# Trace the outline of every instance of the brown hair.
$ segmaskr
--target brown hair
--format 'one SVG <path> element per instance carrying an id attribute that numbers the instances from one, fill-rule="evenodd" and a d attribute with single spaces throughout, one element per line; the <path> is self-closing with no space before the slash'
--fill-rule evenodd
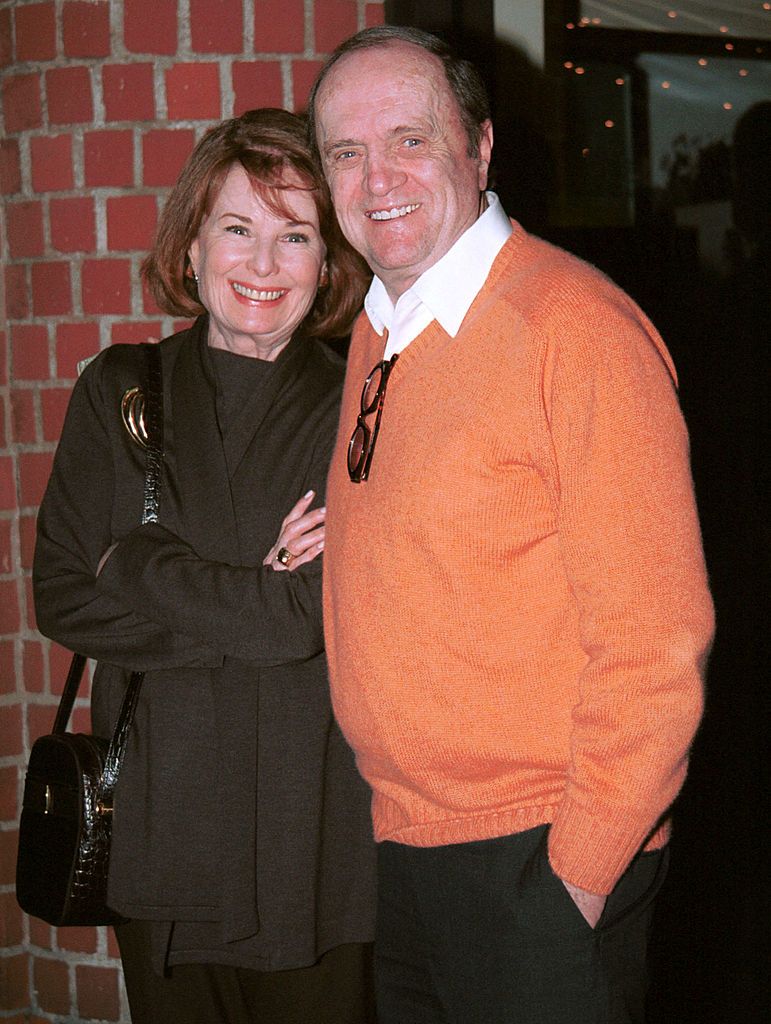
<path id="1" fill-rule="evenodd" d="M 315 103 L 320 86 L 331 69 L 341 58 L 350 53 L 368 49 L 381 48 L 398 43 L 407 43 L 418 47 L 438 58 L 442 65 L 449 86 L 458 104 L 461 120 L 468 138 L 468 156 L 478 157 L 481 127 L 490 117 L 490 106 L 486 88 L 479 72 L 473 63 L 458 57 L 443 40 L 427 32 L 413 27 L 384 25 L 372 27 L 361 31 L 341 43 L 329 57 L 319 73 L 311 91 L 307 106 L 309 139 L 313 151 L 317 154 L 315 132 Z"/>
<path id="2" fill-rule="evenodd" d="M 362 303 L 369 276 L 365 263 L 346 242 L 336 221 L 327 184 L 316 165 L 307 142 L 304 118 L 280 109 L 266 108 L 253 110 L 213 127 L 202 137 L 184 167 L 160 217 L 153 250 L 143 262 L 142 271 L 160 308 L 174 316 L 198 316 L 204 312 L 189 263 L 188 251 L 233 165 L 240 164 L 248 175 L 258 196 L 277 216 L 293 217 L 282 194 L 286 189 L 300 187 L 310 192 L 318 213 L 321 236 L 327 248 L 328 284 L 320 288 L 313 306 L 303 324 L 302 331 L 325 339 L 346 335 Z"/>

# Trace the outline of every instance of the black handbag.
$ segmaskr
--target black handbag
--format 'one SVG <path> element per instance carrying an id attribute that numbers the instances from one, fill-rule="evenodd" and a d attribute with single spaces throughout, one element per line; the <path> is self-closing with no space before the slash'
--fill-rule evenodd
<path id="1" fill-rule="evenodd" d="M 87 659 L 76 652 L 71 663 L 52 733 L 38 738 L 32 748 L 27 769 L 20 825 L 15 894 L 22 910 L 55 926 L 113 924 L 124 920 L 106 905 L 114 793 L 139 695 L 144 672 L 132 672 L 111 741 L 86 734 L 65 732 Z M 146 471 L 142 523 L 158 520 L 161 463 L 163 452 L 162 377 L 160 351 L 156 345 L 144 345 L 147 358 L 146 402 L 140 388 L 131 389 L 131 415 L 127 417 L 125 395 L 122 412 L 128 432 L 146 451 Z"/>

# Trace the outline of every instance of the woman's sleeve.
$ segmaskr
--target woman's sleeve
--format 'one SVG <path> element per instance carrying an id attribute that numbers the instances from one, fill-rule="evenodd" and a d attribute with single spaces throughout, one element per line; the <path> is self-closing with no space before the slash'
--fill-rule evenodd
<path id="1" fill-rule="evenodd" d="M 263 666 L 305 661 L 324 650 L 321 604 L 322 563 L 320 557 L 292 572 L 277 572 L 268 566 L 233 566 L 200 558 L 190 546 L 159 524 L 145 524 L 121 541 L 106 563 L 97 584 L 106 597 L 113 595 L 174 631 L 186 629 L 228 655 Z M 329 435 L 316 449 L 307 478 L 298 485 L 298 498 L 311 487 L 316 491 L 318 504 L 323 503 L 325 480 L 334 439 L 334 424 L 330 424 Z"/>
<path id="2" fill-rule="evenodd" d="M 122 597 L 119 589 L 112 595 L 97 585 L 96 573 L 99 560 L 112 543 L 112 515 L 116 473 L 115 454 L 105 420 L 103 357 L 90 365 L 74 388 L 50 479 L 39 511 L 33 578 L 37 626 L 42 633 L 71 650 L 133 670 L 145 670 L 176 667 L 214 667 L 222 663 L 222 654 L 189 629 L 174 629 L 154 618 L 149 608 L 132 609 Z"/>

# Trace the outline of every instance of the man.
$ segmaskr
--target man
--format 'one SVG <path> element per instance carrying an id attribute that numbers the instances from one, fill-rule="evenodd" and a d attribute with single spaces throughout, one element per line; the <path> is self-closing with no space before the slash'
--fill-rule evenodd
<path id="1" fill-rule="evenodd" d="M 311 99 L 311 121 L 342 229 L 376 274 L 352 340 L 338 443 L 329 480 L 325 580 L 327 646 L 336 712 L 373 792 L 373 821 L 379 849 L 377 980 L 380 1024 L 571 1023 L 643 1020 L 645 941 L 652 901 L 665 872 L 666 811 L 683 781 L 688 747 L 701 714 L 701 672 L 713 625 L 687 459 L 687 442 L 674 391 L 674 369 L 661 340 L 639 309 L 598 272 L 511 224 L 486 186 L 493 137 L 484 89 L 473 67 L 454 59 L 439 40 L 410 29 L 376 28 L 344 42 L 323 68 Z"/>

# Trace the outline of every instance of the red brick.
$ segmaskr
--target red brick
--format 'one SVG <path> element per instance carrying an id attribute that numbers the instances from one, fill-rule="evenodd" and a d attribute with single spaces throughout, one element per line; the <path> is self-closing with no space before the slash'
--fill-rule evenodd
<path id="1" fill-rule="evenodd" d="M 50 692 L 58 696 L 63 690 L 64 684 L 72 658 L 72 652 L 51 641 L 49 645 L 49 662 Z M 90 688 L 84 678 L 78 696 L 85 697 L 89 696 Z"/>
<path id="2" fill-rule="evenodd" d="M 0 393 L 0 449 L 7 447 L 9 442 L 6 433 L 6 396 Z"/>
<path id="3" fill-rule="evenodd" d="M 0 143 L 0 192 L 6 196 L 21 191 L 21 176 L 20 155 L 18 141 L 14 139 L 2 139 Z"/>
<path id="4" fill-rule="evenodd" d="M 49 378 L 48 351 L 48 334 L 46 326 L 23 324 L 12 326 L 12 336 L 13 373 L 14 379 L 29 380 L 44 380 Z"/>
<path id="5" fill-rule="evenodd" d="M 20 1009 L 29 1006 L 30 1000 L 28 966 L 29 959 L 27 954 L 14 956 L 0 959 L 0 990 L 3 994 L 3 1008 L 8 1009 Z"/>
<path id="6" fill-rule="evenodd" d="M 52 934 L 53 930 L 49 925 L 38 918 L 30 917 L 29 921 L 30 941 L 32 946 L 49 950 L 53 948 Z"/>
<path id="7" fill-rule="evenodd" d="M 7 369 L 7 360 L 6 358 L 8 349 L 7 340 L 7 335 L 5 330 L 0 330 L 0 386 L 6 386 L 8 382 Z M 4 441 L 0 446 L 4 447 Z"/>
<path id="8" fill-rule="evenodd" d="M 370 3 L 365 4 L 365 28 L 383 25 L 385 21 L 384 7 L 382 2 Z"/>
<path id="9" fill-rule="evenodd" d="M 95 928 L 79 927 L 66 927 L 57 929 L 57 944 L 61 949 L 73 952 L 88 953 L 95 953 L 97 949 L 97 933 Z"/>
<path id="10" fill-rule="evenodd" d="M 190 0 L 191 45 L 193 52 L 223 54 L 243 52 L 243 6 L 241 0 Z"/>
<path id="11" fill-rule="evenodd" d="M 64 379 L 74 379 L 77 375 L 77 363 L 81 360 L 94 355 L 99 351 L 99 327 L 97 323 L 91 321 L 82 323 L 61 323 L 56 326 L 56 357 L 57 377 Z"/>
<path id="12" fill-rule="evenodd" d="M 22 753 L 23 748 L 22 725 L 22 704 L 0 705 L 0 757 L 17 756 Z M 15 581 L 0 581 L 0 593 L 7 599 L 13 587 L 13 603 L 17 605 L 15 591 Z M 14 632 L 18 626 L 8 631 L 0 625 L 0 632 Z M 4 615 L 0 609 L 0 616 Z"/>
<path id="13" fill-rule="evenodd" d="M 72 306 L 69 264 L 64 262 L 33 263 L 31 270 L 33 305 L 35 316 L 66 315 L 72 311 Z"/>
<path id="14" fill-rule="evenodd" d="M 22 588 L 23 592 L 22 605 L 22 627 L 33 632 L 37 629 L 35 617 L 34 604 L 33 583 L 31 575 L 22 577 Z"/>
<path id="15" fill-rule="evenodd" d="M 23 657 L 22 661 L 24 689 L 26 693 L 42 693 L 44 689 L 44 665 L 42 645 L 41 641 L 25 641 L 23 647 Z"/>
<path id="16" fill-rule="evenodd" d="M 0 10 L 0 68 L 3 68 L 11 64 L 13 60 L 12 37 L 11 12 L 8 8 Z"/>
<path id="17" fill-rule="evenodd" d="M 18 770 L 15 765 L 14 766 L 0 767 L 0 821 L 14 821 L 18 815 Z M 6 944 L 0 941 L 0 949 Z"/>
<path id="18" fill-rule="evenodd" d="M 185 129 L 169 130 L 158 129 L 145 133 L 142 140 L 143 166 L 143 183 L 148 186 L 165 186 L 174 184 L 195 143 L 194 132 Z"/>
<path id="19" fill-rule="evenodd" d="M 324 62 L 318 61 L 294 61 L 292 65 L 292 71 L 294 106 L 294 111 L 301 111 L 305 109 L 312 86 Z"/>
<path id="20" fill-rule="evenodd" d="M 102 70 L 102 79 L 105 113 L 107 121 L 153 121 L 156 115 L 152 64 L 143 63 L 134 65 L 105 65 Z"/>
<path id="21" fill-rule="evenodd" d="M 27 268 L 23 265 L 15 265 L 5 268 L 5 295 L 7 316 L 11 319 L 25 319 L 29 314 L 29 298 L 27 280 Z"/>
<path id="22" fill-rule="evenodd" d="M 71 1001 L 69 981 L 69 970 L 67 964 L 60 960 L 51 958 L 35 957 L 33 970 L 34 984 L 40 1009 L 55 1014 L 69 1014 L 71 1006 Z"/>
<path id="23" fill-rule="evenodd" d="M 358 5 L 356 0 L 315 0 L 314 9 L 315 44 L 316 53 L 330 53 L 341 42 L 356 32 L 358 25 Z"/>
<path id="24" fill-rule="evenodd" d="M 36 128 L 42 126 L 42 108 L 40 90 L 40 75 L 33 73 L 10 76 L 5 78 L 2 84 L 3 107 L 6 133 L 14 133 Z"/>
<path id="25" fill-rule="evenodd" d="M 18 839 L 18 833 L 15 829 L 6 831 L 0 831 L 0 885 L 9 885 L 15 883 L 15 869 L 17 853 Z M 4 990 L 0 986 L 0 991 Z"/>
<path id="26" fill-rule="evenodd" d="M 139 323 L 119 322 L 113 324 L 111 330 L 111 344 L 139 344 L 147 341 L 151 338 L 161 339 L 161 324 L 157 321 L 144 321 Z"/>
<path id="27" fill-rule="evenodd" d="M 303 0 L 254 0 L 254 48 L 256 53 L 289 53 L 302 52 L 305 46 L 304 39 L 305 6 Z"/>
<path id="28" fill-rule="evenodd" d="M 25 452 L 18 455 L 20 486 L 20 505 L 25 508 L 39 505 L 50 475 L 53 457 L 53 453 L 43 452 Z"/>
<path id="29" fill-rule="evenodd" d="M 9 249 L 11 258 L 20 258 L 43 255 L 44 249 L 43 222 L 42 203 L 38 200 L 10 203 L 6 205 L 7 217 L 7 233 Z"/>
<path id="30" fill-rule="evenodd" d="M 15 510 L 17 506 L 16 487 L 14 469 L 14 463 L 12 457 L 8 455 L 0 456 L 0 509 L 9 510 Z"/>
<path id="31" fill-rule="evenodd" d="M 120 951 L 113 927 L 109 927 L 106 929 L 107 939 L 107 950 L 108 956 L 118 959 L 120 956 Z"/>
<path id="32" fill-rule="evenodd" d="M 65 0 L 63 11 L 63 30 L 64 52 L 67 57 L 104 57 L 110 54 L 109 4 L 89 2 L 69 2 Z"/>
<path id="33" fill-rule="evenodd" d="M 177 53 L 177 0 L 132 0 L 124 5 L 124 41 L 126 49 L 131 53 L 172 54 Z"/>
<path id="34" fill-rule="evenodd" d="M 85 965 L 77 965 L 76 970 L 77 1002 L 80 1015 L 85 1018 L 96 1018 L 109 1021 L 117 1021 L 120 1016 L 118 970 L 113 967 L 101 967 Z"/>
<path id="35" fill-rule="evenodd" d="M 11 635 L 19 630 L 21 623 L 21 619 L 16 580 L 0 580 L 0 634 Z M 20 736 L 17 743 L 16 737 L 5 735 L 5 724 L 2 729 L 3 737 L 0 741 L 0 756 L 13 755 L 21 753 Z M 3 709 L 0 709 L 0 722 L 2 719 Z"/>
<path id="36" fill-rule="evenodd" d="M 43 389 L 40 394 L 43 430 L 43 440 L 58 442 L 61 432 L 71 393 L 70 389 L 54 388 L 50 389 Z"/>
<path id="37" fill-rule="evenodd" d="M 15 658 L 14 645 L 13 641 L 8 640 L 0 642 L 0 693 L 7 694 L 13 693 L 16 689 L 15 668 Z"/>
<path id="38" fill-rule="evenodd" d="M 12 532 L 13 522 L 9 519 L 0 519 L 0 573 L 5 574 L 10 574 L 13 568 L 12 561 Z"/>
<path id="39" fill-rule="evenodd" d="M 133 133 L 129 130 L 106 130 L 87 132 L 84 137 L 84 150 L 85 182 L 86 186 L 132 186 L 134 182 L 134 150 Z"/>
<path id="40" fill-rule="evenodd" d="M 46 61 L 56 58 L 56 28 L 54 3 L 47 2 L 16 7 L 15 14 L 16 48 L 16 60 L 20 63 L 31 61 Z"/>
<path id="41" fill-rule="evenodd" d="M 57 136 L 35 137 L 30 140 L 30 147 L 32 170 L 32 187 L 35 192 L 70 190 L 74 185 L 72 150 L 72 135 L 62 134 Z"/>
<path id="42" fill-rule="evenodd" d="M 73 712 L 71 720 L 71 728 L 73 732 L 78 733 L 92 734 L 92 726 L 89 706 L 82 707 L 76 707 Z M 62 681 L 62 690 L 63 688 L 63 679 Z"/>
<path id="43" fill-rule="evenodd" d="M 11 401 L 11 416 L 12 436 L 15 443 L 20 444 L 33 444 L 38 440 L 36 426 L 35 403 L 35 395 L 33 389 L 12 389 L 10 397 Z"/>
<path id="44" fill-rule="evenodd" d="M 174 66 L 165 72 L 168 116 L 172 120 L 207 119 L 218 119 L 221 115 L 221 106 L 219 80 L 219 67 L 215 64 L 187 63 Z"/>
<path id="45" fill-rule="evenodd" d="M 14 946 L 20 946 L 23 941 L 23 915 L 13 892 L 0 894 L 0 948 L 7 949 Z"/>
<path id="46" fill-rule="evenodd" d="M 131 267 L 128 260 L 114 259 L 85 260 L 82 267 L 82 306 L 85 314 L 103 314 L 107 313 L 126 314 L 131 312 Z"/>
<path id="47" fill-rule="evenodd" d="M 86 67 L 61 67 L 47 71 L 45 76 L 48 101 L 48 115 L 50 124 L 90 123 L 93 119 L 93 107 L 90 70 Z"/>
<path id="48" fill-rule="evenodd" d="M 30 747 L 40 736 L 46 735 L 51 732 L 55 720 L 57 708 L 57 702 L 52 700 L 48 703 L 41 704 L 35 703 L 26 705 L 26 715 Z"/>
<path id="49" fill-rule="evenodd" d="M 36 515 L 22 515 L 19 519 L 19 534 L 20 546 L 21 566 L 23 570 L 30 570 L 32 567 L 34 548 L 36 536 Z"/>
<path id="50" fill-rule="evenodd" d="M 281 67 L 277 61 L 252 61 L 247 63 L 235 62 L 232 67 L 232 77 L 234 96 L 234 115 L 238 116 L 247 110 L 264 106 L 282 107 L 284 103 Z"/>
<path id="51" fill-rule="evenodd" d="M 71 198 L 51 199 L 49 209 L 49 218 L 52 249 L 61 252 L 94 252 L 96 245 L 96 231 L 94 202 L 92 196 Z"/>

